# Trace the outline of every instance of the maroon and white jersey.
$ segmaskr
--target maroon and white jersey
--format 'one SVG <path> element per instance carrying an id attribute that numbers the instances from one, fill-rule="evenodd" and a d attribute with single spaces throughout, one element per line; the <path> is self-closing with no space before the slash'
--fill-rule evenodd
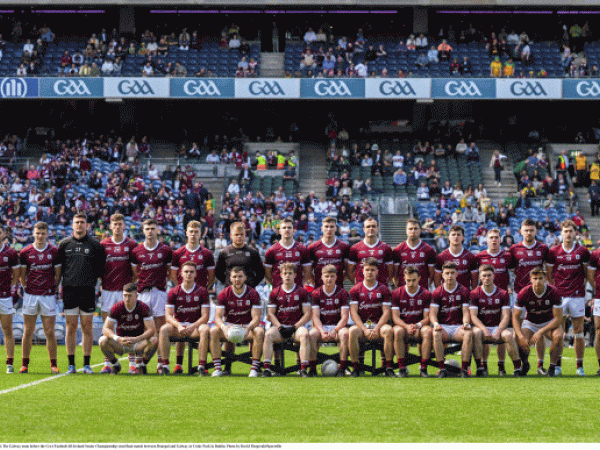
<path id="1" fill-rule="evenodd" d="M 325 290 L 324 285 L 316 289 L 311 293 L 313 308 L 319 308 L 320 312 L 320 319 L 323 325 L 337 325 L 341 319 L 343 309 L 349 309 L 349 295 L 346 290 L 336 285 L 332 293 L 328 294 Z"/>
<path id="2" fill-rule="evenodd" d="M 510 310 L 510 300 L 507 291 L 496 286 L 491 294 L 486 293 L 482 286 L 480 286 L 471 292 L 470 301 L 470 309 L 475 310 L 480 321 L 487 327 L 495 327 L 499 326 L 502 318 L 502 311 L 506 309 Z"/>
<path id="3" fill-rule="evenodd" d="M 362 261 L 368 257 L 376 258 L 379 264 L 377 280 L 381 283 L 387 285 L 388 277 L 388 269 L 387 264 L 393 262 L 392 250 L 390 246 L 379 240 L 372 246 L 367 245 L 364 240 L 355 244 L 350 248 L 349 255 L 349 263 L 356 266 L 355 274 L 356 284 L 362 283 L 364 278 Z"/>
<path id="4" fill-rule="evenodd" d="M 307 305 L 312 306 L 311 297 L 303 287 L 294 285 L 291 291 L 286 291 L 282 285 L 273 289 L 269 297 L 268 308 L 276 308 L 275 316 L 282 325 L 291 326 L 298 322 L 303 316 L 303 306 Z"/>
<path id="5" fill-rule="evenodd" d="M 585 297 L 586 267 L 590 260 L 590 253 L 588 249 L 578 243 L 574 243 L 573 249 L 567 252 L 562 244 L 552 247 L 549 251 L 547 260 L 547 264 L 552 274 L 554 285 L 562 297 Z"/>
<path id="6" fill-rule="evenodd" d="M 19 256 L 17 252 L 4 243 L 0 249 L 0 298 L 7 298 L 12 297 L 12 279 L 13 269 L 16 269 L 20 267 Z"/>
<path id="7" fill-rule="evenodd" d="M 215 262 L 214 257 L 211 251 L 204 247 L 200 246 L 194 251 L 190 251 L 186 244 L 173 253 L 171 268 L 177 270 L 177 280 L 180 285 L 183 281 L 181 275 L 181 269 L 184 263 L 190 261 L 195 263 L 197 267 L 195 282 L 198 286 L 208 288 L 208 270 L 215 270 Z"/>
<path id="8" fill-rule="evenodd" d="M 488 264 L 494 267 L 494 284 L 500 288 L 507 291 L 510 280 L 510 275 L 508 269 L 513 265 L 512 260 L 512 256 L 510 252 L 501 250 L 498 254 L 493 255 L 488 252 L 488 249 L 480 252 L 476 255 L 479 267 L 485 264 Z"/>
<path id="9" fill-rule="evenodd" d="M 159 242 L 153 249 L 147 249 L 144 243 L 139 244 L 133 251 L 132 258 L 132 266 L 137 267 L 138 273 L 138 292 L 142 292 L 145 289 L 155 287 L 160 290 L 166 290 L 166 284 L 169 266 L 172 260 L 172 251 L 168 245 Z"/>
<path id="10" fill-rule="evenodd" d="M 193 323 L 200 319 L 202 315 L 202 307 L 210 307 L 209 297 L 207 289 L 201 286 L 195 284 L 189 292 L 185 290 L 183 286 L 179 285 L 169 290 L 167 297 L 167 308 L 170 307 L 174 317 L 179 323 Z"/>
<path id="11" fill-rule="evenodd" d="M 109 314 L 108 320 L 116 324 L 116 335 L 124 337 L 134 337 L 142 335 L 145 330 L 144 322 L 147 320 L 153 320 L 151 313 L 150 307 L 146 304 L 140 301 L 136 301 L 136 305 L 132 311 L 127 310 L 124 301 L 120 301 L 113 305 Z"/>
<path id="12" fill-rule="evenodd" d="M 514 282 L 514 292 L 518 293 L 526 286 L 530 284 L 529 272 L 535 267 L 542 266 L 547 259 L 549 250 L 547 245 L 537 242 L 532 247 L 528 247 L 522 242 L 514 244 L 510 247 L 509 251 L 512 256 L 512 264 L 511 268 L 514 268 L 515 279 Z"/>
<path id="13" fill-rule="evenodd" d="M 526 320 L 539 325 L 550 321 L 554 319 L 553 310 L 554 307 L 561 307 L 562 300 L 556 288 L 551 285 L 547 285 L 543 294 L 539 296 L 535 293 L 532 284 L 522 289 L 518 295 L 515 307 L 527 312 Z"/>
<path id="14" fill-rule="evenodd" d="M 100 242 L 105 251 L 106 257 L 106 261 L 102 278 L 102 289 L 108 291 L 121 291 L 123 287 L 132 280 L 133 275 L 131 267 L 131 261 L 134 248 L 138 245 L 133 239 L 125 238 L 119 243 L 115 243 L 112 238 L 108 238 Z"/>
<path id="15" fill-rule="evenodd" d="M 383 306 L 391 306 L 391 294 L 387 285 L 379 282 L 372 288 L 369 289 L 362 281 L 354 286 L 350 291 L 350 305 L 354 304 L 358 304 L 358 313 L 364 323 L 370 321 L 377 325 L 383 313 Z"/>
<path id="16" fill-rule="evenodd" d="M 476 256 L 465 248 L 457 255 L 452 254 L 449 248 L 438 254 L 436 260 L 436 272 L 440 274 L 442 273 L 442 268 L 444 263 L 449 261 L 457 264 L 458 273 L 457 278 L 457 282 L 461 285 L 470 288 L 471 286 L 471 277 L 473 273 L 478 273 L 478 262 Z"/>
<path id="17" fill-rule="evenodd" d="M 430 307 L 436 306 L 438 309 L 437 318 L 439 323 L 445 325 L 463 325 L 463 312 L 462 307 L 469 306 L 470 296 L 470 290 L 466 287 L 457 283 L 456 287 L 452 291 L 448 291 L 443 283 L 432 293 L 432 297 Z"/>
<path id="18" fill-rule="evenodd" d="M 406 286 L 401 286 L 393 291 L 391 299 L 392 310 L 398 310 L 400 314 L 400 318 L 407 324 L 416 324 L 426 317 L 429 311 L 432 296 L 430 292 L 420 286 L 414 294 L 410 294 L 406 289 Z"/>
<path id="19" fill-rule="evenodd" d="M 314 279 L 316 288 L 323 285 L 322 276 L 322 270 L 325 265 L 331 264 L 336 267 L 337 272 L 336 285 L 343 287 L 345 268 L 349 255 L 350 246 L 344 242 L 336 239 L 334 243 L 330 246 L 325 245 L 321 239 L 315 242 L 308 247 L 308 258 L 314 270 Z"/>
<path id="20" fill-rule="evenodd" d="M 424 289 L 428 289 L 429 285 L 430 268 L 435 267 L 436 263 L 436 253 L 433 247 L 422 241 L 413 249 L 406 241 L 399 244 L 393 251 L 393 258 L 394 262 L 397 267 L 398 279 L 399 286 L 405 286 L 404 275 L 404 269 L 408 266 L 414 266 L 419 269 L 420 279 L 420 286 Z"/>
<path id="21" fill-rule="evenodd" d="M 290 247 L 286 247 L 279 242 L 276 243 L 269 248 L 265 254 L 264 264 L 266 268 L 271 268 L 272 288 L 279 287 L 282 283 L 279 266 L 283 263 L 290 262 L 296 264 L 296 276 L 294 281 L 296 285 L 301 286 L 303 283 L 303 267 L 311 264 L 308 257 L 308 250 L 304 245 L 294 241 Z"/>
<path id="22" fill-rule="evenodd" d="M 233 286 L 229 286 L 223 289 L 218 295 L 217 308 L 224 308 L 224 312 L 223 321 L 228 323 L 247 326 L 252 320 L 251 312 L 253 308 L 261 309 L 261 302 L 260 297 L 256 290 L 245 284 L 244 289 L 241 295 L 236 294 Z"/>
<path id="23" fill-rule="evenodd" d="M 61 266 L 58 262 L 58 249 L 48 243 L 42 250 L 37 250 L 34 246 L 34 244 L 30 244 L 20 251 L 19 257 L 21 266 L 25 266 L 27 278 L 25 293 L 32 295 L 40 295 L 45 296 L 56 294 L 55 273 L 55 268 Z"/>
<path id="24" fill-rule="evenodd" d="M 594 295 L 594 299 L 600 299 L 600 248 L 591 253 L 590 258 L 590 262 L 589 264 L 591 268 L 596 270 L 595 275 L 595 281 L 596 289 Z"/>

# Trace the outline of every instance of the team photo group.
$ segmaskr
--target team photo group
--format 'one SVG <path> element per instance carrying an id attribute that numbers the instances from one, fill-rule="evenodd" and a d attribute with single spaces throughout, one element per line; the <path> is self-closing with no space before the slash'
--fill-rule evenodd
<path id="1" fill-rule="evenodd" d="M 600 366 L 600 249 L 591 253 L 575 240 L 576 225 L 568 219 L 561 223 L 561 243 L 551 248 L 536 240 L 536 223 L 528 218 L 519 226 L 523 240 L 502 251 L 499 230 L 494 228 L 487 233 L 487 249 L 474 255 L 463 246 L 464 229 L 456 224 L 449 229 L 449 248 L 439 253 L 420 239 L 421 225 L 417 219 L 409 219 L 406 226 L 407 239 L 393 248 L 380 240 L 378 220 L 369 217 L 363 223 L 364 239 L 351 246 L 337 238 L 337 219 L 327 216 L 322 223 L 322 238 L 307 247 L 295 241 L 293 220 L 283 219 L 278 228 L 280 239 L 267 250 L 264 259 L 247 241 L 247 229 L 242 221 L 230 225 L 230 244 L 215 255 L 201 244 L 201 222 L 191 221 L 186 228 L 187 243 L 175 251 L 159 240 L 159 225 L 151 219 L 142 222 L 144 241 L 139 243 L 125 235 L 125 218 L 119 213 L 110 217 L 111 236 L 100 242 L 89 235 L 86 214 L 74 215 L 71 235 L 55 246 L 49 243 L 49 226 L 40 221 L 33 228 L 34 242 L 17 252 L 5 244 L 0 250 L 0 317 L 6 353 L 7 373 L 28 373 L 36 321 L 41 317 L 52 374 L 59 374 L 55 326 L 57 315 L 64 314 L 66 322 L 65 343 L 69 374 L 77 373 L 75 354 L 78 347 L 83 351 L 83 374 L 95 373 L 90 363 L 94 342 L 93 326 L 98 282 L 103 324 L 98 346 L 105 359 L 101 374 L 118 374 L 122 369 L 119 359 L 128 359 L 128 373 L 146 374 L 152 357 L 157 356 L 157 373 L 164 375 L 182 373 L 186 341 L 198 342 L 198 362 L 195 375 L 218 377 L 231 374 L 231 357 L 239 343 L 249 343 L 249 377 L 270 377 L 279 374 L 278 344 L 290 342 L 298 352 L 299 376 L 316 377 L 321 344 L 339 346 L 339 363 L 329 375 L 358 377 L 371 370 L 364 362 L 364 342 L 381 351 L 381 371 L 387 377 L 408 377 L 410 364 L 421 362 L 415 376 L 429 377 L 428 366 L 437 366 L 436 376 L 484 377 L 490 375 L 523 377 L 530 373 L 530 350 L 537 356 L 537 375 L 561 376 L 566 319 L 570 318 L 576 359 L 576 375 L 584 376 L 586 283 L 592 287 L 596 354 Z M 23 308 L 22 364 L 20 370 L 15 369 L 14 305 L 11 289 L 18 282 L 24 287 Z M 446 365 L 446 355 L 449 346 L 460 350 L 460 367 Z M 498 367 L 493 369 L 487 363 L 491 345 L 497 347 Z M 176 364 L 170 364 L 171 345 L 175 344 Z M 543 367 L 547 345 L 549 349 L 549 366 Z M 505 366 L 507 352 L 513 367 Z M 412 345 L 419 359 L 408 353 Z M 80 326 L 82 339 L 79 347 L 77 333 Z M 352 286 L 348 292 L 343 283 L 349 281 Z"/>

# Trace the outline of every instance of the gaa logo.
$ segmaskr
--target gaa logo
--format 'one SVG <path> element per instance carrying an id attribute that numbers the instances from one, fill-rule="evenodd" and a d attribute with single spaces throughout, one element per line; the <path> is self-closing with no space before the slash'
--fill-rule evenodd
<path id="1" fill-rule="evenodd" d="M 600 96 L 600 85 L 595 81 L 590 82 L 588 81 L 583 81 L 578 83 L 577 82 L 576 90 L 579 96 L 584 97 L 596 97 Z"/>
<path id="2" fill-rule="evenodd" d="M 147 81 L 140 82 L 136 80 L 124 80 L 118 83 L 118 90 L 120 94 L 127 95 L 132 95 L 130 94 L 139 95 L 154 95 L 155 93 L 150 85 Z"/>
<path id="3" fill-rule="evenodd" d="M 281 86 L 277 81 L 255 81 L 249 84 L 249 90 L 252 95 L 285 95 L 285 92 Z"/>
<path id="4" fill-rule="evenodd" d="M 60 80 L 53 84 L 53 91 L 58 95 L 67 95 L 71 96 L 80 95 L 92 95 L 86 84 L 81 80 Z"/>
<path id="5" fill-rule="evenodd" d="M 477 85 L 472 81 L 467 82 L 463 81 L 450 81 L 444 86 L 444 90 L 448 96 L 469 96 L 471 97 L 482 96 L 481 92 Z"/>
<path id="6" fill-rule="evenodd" d="M 394 95 L 399 96 L 417 95 L 411 84 L 409 82 L 393 81 L 383 81 L 379 86 L 379 90 L 381 94 L 388 96 Z"/>
<path id="7" fill-rule="evenodd" d="M 27 93 L 27 84 L 25 80 L 18 78 L 7 78 L 2 80 L 0 84 L 0 96 L 4 98 L 24 98 Z"/>
<path id="8" fill-rule="evenodd" d="M 544 89 L 540 82 L 530 82 L 516 81 L 510 85 L 510 90 L 513 95 L 518 96 L 547 96 L 548 94 Z"/>
<path id="9" fill-rule="evenodd" d="M 184 83 L 183 89 L 186 94 L 190 96 L 196 95 L 203 96 L 221 96 L 221 93 L 213 81 L 205 81 L 191 80 Z"/>
<path id="10" fill-rule="evenodd" d="M 315 83 L 314 88 L 315 93 L 321 97 L 326 96 L 352 96 L 352 94 L 346 83 L 343 81 L 319 81 Z"/>

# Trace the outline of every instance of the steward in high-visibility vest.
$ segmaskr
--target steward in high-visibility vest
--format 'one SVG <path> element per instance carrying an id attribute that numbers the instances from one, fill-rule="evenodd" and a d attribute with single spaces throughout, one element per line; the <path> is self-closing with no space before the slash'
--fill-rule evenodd
<path id="1" fill-rule="evenodd" d="M 262 154 L 258 154 L 257 159 L 257 170 L 266 170 L 267 168 L 267 163 L 266 159 Z"/>
<path id="2" fill-rule="evenodd" d="M 277 158 L 277 164 L 276 168 L 281 170 L 284 169 L 286 160 L 285 156 L 280 153 L 278 153 Z"/>

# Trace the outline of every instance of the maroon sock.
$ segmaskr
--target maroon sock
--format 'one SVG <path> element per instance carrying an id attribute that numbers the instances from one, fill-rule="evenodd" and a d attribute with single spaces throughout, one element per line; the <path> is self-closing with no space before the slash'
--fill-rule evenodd
<path id="1" fill-rule="evenodd" d="M 359 364 L 358 362 L 354 362 L 353 365 L 353 369 L 356 371 L 360 370 L 359 369 Z"/>
<path id="2" fill-rule="evenodd" d="M 265 370 L 270 370 L 271 366 L 271 361 L 265 360 L 263 364 L 264 371 Z"/>
<path id="3" fill-rule="evenodd" d="M 203 368 L 206 366 L 206 361 L 204 360 L 199 360 L 199 366 Z"/>
<path id="4" fill-rule="evenodd" d="M 577 368 L 583 367 L 583 360 L 581 359 L 577 359 L 576 364 L 577 364 Z"/>
<path id="5" fill-rule="evenodd" d="M 520 369 L 522 364 L 522 363 L 520 359 L 516 360 L 513 360 L 514 368 L 516 370 Z"/>
<path id="6" fill-rule="evenodd" d="M 162 364 L 165 365 L 169 363 L 165 363 L 165 361 L 169 361 L 163 358 L 157 357 L 157 364 L 160 365 Z"/>
<path id="7" fill-rule="evenodd" d="M 150 360 L 146 358 L 143 358 L 142 361 L 143 364 L 146 365 L 148 364 Z"/>
<path id="8" fill-rule="evenodd" d="M 386 367 L 386 360 L 384 356 L 382 354 L 381 359 L 381 363 L 382 367 Z"/>
<path id="9" fill-rule="evenodd" d="M 406 368 L 406 358 L 398 358 L 398 365 L 399 369 L 403 369 Z"/>
<path id="10" fill-rule="evenodd" d="M 306 370 L 308 366 L 308 363 L 305 361 L 301 363 L 301 370 Z"/>
<path id="11" fill-rule="evenodd" d="M 13 365 L 14 359 L 15 358 L 7 358 L 6 363 L 8 365 Z"/>
<path id="12" fill-rule="evenodd" d="M 392 360 L 391 360 L 386 360 L 386 368 L 390 368 L 391 370 L 393 362 Z"/>
<path id="13" fill-rule="evenodd" d="M 177 355 L 176 358 L 176 364 L 178 365 L 182 365 L 183 363 L 183 359 L 184 359 L 183 355 Z"/>
<path id="14" fill-rule="evenodd" d="M 347 366 L 347 360 L 342 360 L 340 361 L 339 370 L 341 371 L 345 371 Z"/>
<path id="15" fill-rule="evenodd" d="M 110 361 L 112 365 L 113 364 L 114 365 L 118 363 L 118 359 L 116 358 L 113 359 L 115 360 Z"/>
<path id="16" fill-rule="evenodd" d="M 468 361 L 462 361 L 462 370 L 463 370 L 467 371 L 470 365 L 470 362 Z"/>
<path id="17" fill-rule="evenodd" d="M 317 364 L 316 360 L 313 360 L 309 361 L 309 366 L 310 370 L 316 372 L 317 368 Z"/>
<path id="18" fill-rule="evenodd" d="M 543 360 L 538 360 L 537 368 L 538 366 L 538 368 L 543 367 Z"/>
<path id="19" fill-rule="evenodd" d="M 26 367 L 28 367 L 29 363 L 29 358 L 23 358 L 22 361 L 22 365 Z"/>
<path id="20" fill-rule="evenodd" d="M 438 362 L 438 366 L 440 370 L 443 369 L 445 369 L 445 361 L 443 360 L 439 361 Z"/>
<path id="21" fill-rule="evenodd" d="M 425 370 L 427 368 L 427 364 L 428 360 L 426 359 L 421 359 L 421 361 L 420 366 L 421 370 Z"/>
<path id="22" fill-rule="evenodd" d="M 57 361 L 56 359 L 52 359 L 50 360 L 51 366 L 52 367 L 57 367 Z"/>
<path id="23" fill-rule="evenodd" d="M 600 365 L 600 359 L 599 357 L 598 361 L 599 367 Z"/>
<path id="24" fill-rule="evenodd" d="M 162 362 L 162 364 L 166 366 L 170 365 L 170 360 L 168 359 L 164 359 L 163 357 Z"/>

